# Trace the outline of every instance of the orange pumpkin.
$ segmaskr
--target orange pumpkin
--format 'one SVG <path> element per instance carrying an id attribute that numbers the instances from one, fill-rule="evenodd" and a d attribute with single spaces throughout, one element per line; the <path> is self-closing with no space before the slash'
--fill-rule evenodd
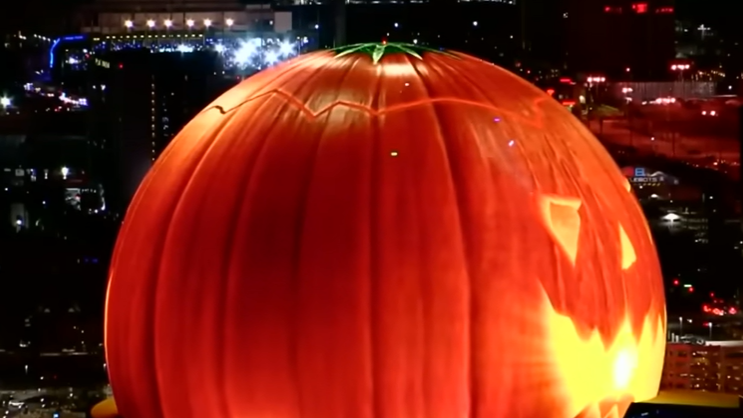
<path id="1" fill-rule="evenodd" d="M 184 128 L 145 178 L 125 218 L 113 260 L 107 301 L 106 344 L 110 376 L 120 413 L 127 418 L 365 418 L 544 417 L 557 418 L 623 416 L 629 401 L 649 399 L 657 394 L 665 345 L 664 295 L 657 257 L 644 217 L 620 170 L 590 132 L 546 94 L 506 70 L 466 55 L 395 44 L 371 44 L 309 54 L 260 73 L 223 95 Z"/>

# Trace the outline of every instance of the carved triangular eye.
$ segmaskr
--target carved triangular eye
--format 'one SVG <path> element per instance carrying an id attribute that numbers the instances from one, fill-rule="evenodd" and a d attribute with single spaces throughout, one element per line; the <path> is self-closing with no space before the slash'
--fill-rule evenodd
<path id="1" fill-rule="evenodd" d="M 637 261 L 636 253 L 633 245 L 625 230 L 620 223 L 619 228 L 621 255 L 621 266 L 624 271 L 629 268 Z"/>
<path id="2" fill-rule="evenodd" d="M 565 253 L 574 266 L 577 258 L 578 248 L 581 224 L 581 219 L 578 211 L 582 203 L 580 199 L 553 195 L 541 195 L 539 201 L 541 212 L 545 225 L 555 241 Z"/>

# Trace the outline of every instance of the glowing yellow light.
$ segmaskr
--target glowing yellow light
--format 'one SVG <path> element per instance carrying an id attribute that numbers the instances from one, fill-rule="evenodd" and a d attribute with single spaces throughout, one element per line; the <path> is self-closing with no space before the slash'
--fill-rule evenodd
<path id="1" fill-rule="evenodd" d="M 614 365 L 614 386 L 616 390 L 626 390 L 629 384 L 637 367 L 637 353 L 635 349 L 626 348 L 618 352 Z"/>
<path id="2" fill-rule="evenodd" d="M 562 382 L 567 415 L 572 417 L 608 398 L 614 397 L 620 399 L 629 395 L 637 402 L 651 399 L 657 395 L 661 376 L 665 351 L 665 325 L 660 317 L 646 317 L 643 325 L 641 337 L 636 338 L 632 331 L 629 316 L 625 318 L 613 341 L 605 345 L 597 329 L 587 337 L 581 337 L 572 319 L 555 311 L 545 293 L 543 302 L 547 308 L 545 313 L 555 368 L 554 373 Z M 626 411 L 617 411 L 620 417 Z"/>
<path id="3" fill-rule="evenodd" d="M 542 212 L 542 216 L 548 230 L 552 234 L 553 238 L 563 250 L 574 265 L 577 258 L 581 221 L 578 211 L 581 205 L 580 199 L 549 195 L 544 195 L 540 197 L 540 205 Z"/>
<path id="4" fill-rule="evenodd" d="M 635 249 L 624 228 L 620 224 L 619 228 L 621 251 L 621 265 L 623 270 L 630 268 L 637 260 Z"/>

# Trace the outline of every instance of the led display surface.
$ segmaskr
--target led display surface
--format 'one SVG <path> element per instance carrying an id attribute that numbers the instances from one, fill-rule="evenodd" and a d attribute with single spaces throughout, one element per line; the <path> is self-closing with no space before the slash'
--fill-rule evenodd
<path id="1" fill-rule="evenodd" d="M 225 93 L 184 128 L 146 176 L 124 220 L 112 264 L 107 302 L 106 339 L 109 372 L 119 412 L 126 418 L 588 418 L 621 417 L 631 401 L 646 400 L 657 394 L 665 348 L 665 302 L 659 264 L 646 221 L 626 179 L 599 142 L 563 106 L 532 85 L 501 68 L 466 55 L 397 44 L 370 44 L 308 54 L 263 71 Z"/>

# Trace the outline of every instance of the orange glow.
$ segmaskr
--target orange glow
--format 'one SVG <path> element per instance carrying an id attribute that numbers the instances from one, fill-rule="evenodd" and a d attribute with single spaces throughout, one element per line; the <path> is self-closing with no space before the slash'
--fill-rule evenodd
<path id="1" fill-rule="evenodd" d="M 403 112 L 414 108 L 437 104 L 457 104 L 469 107 L 482 108 L 504 115 L 509 116 L 515 121 L 540 128 L 543 127 L 543 116 L 540 108 L 547 98 L 541 97 L 535 98 L 532 104 L 533 108 L 533 113 L 528 114 L 528 117 L 508 109 L 497 107 L 487 103 L 453 97 L 427 98 L 403 103 L 382 108 L 375 108 L 364 104 L 341 100 L 329 102 L 322 107 L 316 110 L 309 106 L 293 95 L 282 90 L 276 89 L 252 97 L 238 104 L 237 108 L 250 102 L 262 99 L 278 99 L 284 101 L 300 110 L 302 116 L 313 121 L 326 115 L 336 108 L 341 107 L 351 109 L 365 113 L 371 116 L 380 116 L 393 113 Z M 206 110 L 217 109 L 224 114 L 234 109 L 226 109 L 219 105 L 213 105 Z"/>
<path id="2" fill-rule="evenodd" d="M 459 53 L 421 52 L 421 58 L 401 53 L 383 54 L 375 66 L 368 54 L 354 53 L 341 56 L 327 51 L 309 54 L 256 74 L 218 98 L 179 133 L 143 181 L 122 224 L 112 262 L 106 305 L 106 359 L 117 406 L 124 418 L 316 418 L 507 417 L 582 418 L 624 413 L 628 401 L 653 397 L 659 386 L 665 330 L 664 290 L 656 253 L 643 213 L 619 168 L 583 124 L 544 92 L 502 68 Z"/>
<path id="3" fill-rule="evenodd" d="M 92 408 L 91 413 L 92 418 L 118 418 L 118 414 L 115 402 L 111 399 L 107 399 L 99 403 Z"/>

